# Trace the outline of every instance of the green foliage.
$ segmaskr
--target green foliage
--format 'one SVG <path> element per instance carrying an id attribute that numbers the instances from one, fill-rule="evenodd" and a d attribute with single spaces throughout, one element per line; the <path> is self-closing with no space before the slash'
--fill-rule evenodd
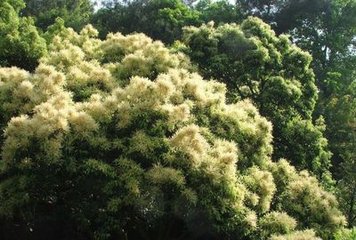
<path id="1" fill-rule="evenodd" d="M 356 134 L 355 130 L 356 126 L 356 85 L 355 82 L 350 85 L 348 89 L 341 94 L 333 94 L 330 98 L 328 103 L 325 107 L 325 116 L 328 121 L 329 129 L 328 127 L 327 132 L 331 138 L 331 147 L 335 155 L 334 161 L 335 175 L 338 180 L 338 186 L 339 196 L 350 227 L 355 226 L 356 212 L 355 202 L 356 196 L 356 173 L 355 175 L 356 167 L 355 154 L 356 144 Z"/>
<path id="2" fill-rule="evenodd" d="M 330 174 L 324 170 L 329 169 L 331 153 L 324 150 L 327 149 L 327 140 L 323 137 L 323 133 L 325 129 L 325 125 L 323 121 L 323 118 L 319 118 L 315 125 L 309 120 L 303 120 L 299 118 L 295 118 L 288 122 L 284 129 L 282 129 L 284 135 L 288 140 L 285 147 L 287 152 L 286 156 L 287 158 L 292 157 L 297 160 L 293 163 L 297 166 L 302 166 L 306 169 L 308 169 L 314 173 L 319 179 L 324 179 L 326 183 L 332 181 Z"/>
<path id="3" fill-rule="evenodd" d="M 171 0 L 155 0 L 151 1 L 141 0 L 135 0 L 131 1 L 105 1 L 104 7 L 98 10 L 93 17 L 92 22 L 99 30 L 101 37 L 105 37 L 107 33 L 119 31 L 123 33 L 142 32 L 153 38 L 164 42 L 170 44 L 182 37 L 182 28 L 185 26 L 196 25 L 214 20 L 217 23 L 235 22 L 241 19 L 239 12 L 233 4 L 226 0 L 214 1 L 207 0 L 195 1 Z"/>
<path id="4" fill-rule="evenodd" d="M 350 97 L 350 89 L 355 83 L 355 70 L 356 66 L 355 47 L 356 21 L 356 0 L 309 0 L 295 1 L 291 0 L 279 1 L 246 1 L 238 0 L 237 3 L 245 16 L 250 15 L 258 16 L 272 25 L 277 32 L 289 34 L 295 43 L 312 54 L 313 58 L 312 66 L 316 76 L 316 82 L 320 91 L 315 114 L 323 114 L 327 126 L 325 135 L 329 141 L 330 148 L 333 153 L 332 160 L 332 172 L 337 181 L 340 195 L 341 202 L 345 202 L 344 210 L 348 217 L 350 226 L 354 225 L 355 208 L 352 199 L 355 199 L 355 192 L 353 187 L 353 177 L 349 174 L 347 169 L 354 169 L 355 161 L 350 160 L 350 156 L 355 155 L 355 147 L 351 145 L 355 142 L 355 131 L 350 128 L 349 119 L 356 117 L 348 100 L 344 101 Z"/>
<path id="5" fill-rule="evenodd" d="M 291 234 L 284 235 L 274 236 L 271 237 L 271 240 L 319 240 L 321 239 L 315 236 L 315 232 L 311 230 L 306 230 L 304 231 L 297 231 Z"/>
<path id="6" fill-rule="evenodd" d="M 286 157 L 300 169 L 308 169 L 321 178 L 329 175 L 328 171 L 330 163 L 330 154 L 327 148 L 327 142 L 323 135 L 323 128 L 313 123 L 312 116 L 317 98 L 317 90 L 312 69 L 310 68 L 311 56 L 291 43 L 285 35 L 276 36 L 269 26 L 256 18 L 249 18 L 240 25 L 232 24 L 226 24 L 215 28 L 212 22 L 199 28 L 193 27 L 185 28 L 184 43 L 189 47 L 186 51 L 194 62 L 198 65 L 200 72 L 207 78 L 213 78 L 225 83 L 230 91 L 229 100 L 250 98 L 257 105 L 262 115 L 266 116 L 273 124 L 274 148 L 274 159 Z"/>
<path id="7" fill-rule="evenodd" d="M 155 39 L 160 40 L 166 43 L 172 43 L 181 37 L 183 27 L 187 25 L 196 25 L 199 21 L 199 12 L 192 9 L 185 5 L 182 0 L 154 0 L 150 1 L 140 0 L 134 0 L 127 3 L 116 2 L 98 11 L 93 17 L 93 23 L 100 31 L 102 36 L 104 36 L 110 32 L 115 32 L 119 31 L 125 33 L 142 32 Z"/>
<path id="8" fill-rule="evenodd" d="M 37 66 L 39 58 L 45 54 L 46 50 L 46 45 L 44 39 L 41 38 L 31 18 L 21 17 L 19 15 L 20 10 L 25 6 L 23 0 L 3 0 L 0 4 L 0 66 L 17 66 L 28 70 L 32 70 Z"/>
<path id="9" fill-rule="evenodd" d="M 196 3 L 196 4 L 194 8 L 196 10 L 200 13 L 200 19 L 201 21 L 206 23 L 212 21 L 213 21 L 217 24 L 222 23 L 230 23 L 240 21 L 242 17 L 237 9 L 231 2 L 232 1 L 224 0 L 215 1 L 207 0 L 201 0 Z"/>
<path id="10" fill-rule="evenodd" d="M 63 19 L 68 27 L 72 27 L 78 31 L 82 29 L 84 25 L 89 23 L 89 19 L 93 13 L 93 4 L 91 0 L 53 0 L 49 1 L 35 0 L 24 0 L 26 4 L 26 8 L 22 9 L 22 14 L 26 16 L 30 16 L 34 18 L 36 22 L 36 26 L 46 32 L 47 28 L 55 22 L 55 19 L 59 17 Z"/>
<path id="11" fill-rule="evenodd" d="M 4 136 L 1 142 L 0 199 L 1 232 L 17 230 L 17 236 L 28 239 L 141 239 L 145 237 L 157 239 L 189 238 L 254 239 L 258 236 L 266 238 L 273 234 L 290 234 L 281 239 L 299 239 L 291 237 L 304 235 L 315 239 L 314 231 L 310 230 L 300 233 L 292 230 L 314 229 L 318 236 L 330 237 L 346 223 L 338 208 L 335 198 L 321 187 L 316 179 L 305 172 L 298 172 L 284 160 L 275 163 L 271 162 L 272 146 L 272 126 L 248 100 L 226 102 L 226 85 L 215 81 L 206 81 L 199 74 L 188 71 L 189 62 L 183 55 L 171 52 L 162 45 L 141 34 L 111 34 L 103 41 L 96 37 L 98 33 L 93 27 L 87 26 L 78 34 L 71 29 L 57 28 L 47 55 L 33 74 L 14 68 L 1 68 L 0 73 L 0 109 L 6 113 L 0 123 Z"/>
<path id="12" fill-rule="evenodd" d="M 342 229 L 337 232 L 334 236 L 334 239 L 337 240 L 351 240 L 356 238 L 356 228 L 351 228 L 353 229 Z"/>
<path id="13" fill-rule="evenodd" d="M 236 5 L 239 10 L 244 17 L 246 18 L 249 16 L 255 16 L 260 18 L 268 22 L 273 22 L 274 19 L 275 21 L 275 16 L 279 11 L 282 6 L 287 2 L 290 2 L 287 0 L 278 1 L 270 0 L 236 0 Z"/>

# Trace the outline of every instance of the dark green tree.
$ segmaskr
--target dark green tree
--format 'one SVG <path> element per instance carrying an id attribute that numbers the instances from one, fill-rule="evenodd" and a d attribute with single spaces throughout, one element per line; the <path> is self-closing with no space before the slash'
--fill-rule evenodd
<path id="1" fill-rule="evenodd" d="M 142 0 L 133 0 L 135 1 L 121 2 L 114 2 L 99 10 L 93 17 L 93 23 L 99 30 L 104 37 L 109 32 L 115 32 L 119 31 L 125 33 L 142 32 L 153 38 L 153 39 L 160 40 L 166 43 L 171 43 L 181 37 L 183 27 L 187 25 L 197 25 L 199 22 L 199 12 L 190 8 L 181 0 L 154 0 L 150 1 Z"/>
<path id="2" fill-rule="evenodd" d="M 327 133 L 330 139 L 330 146 L 335 156 L 334 159 L 333 173 L 337 181 L 338 190 L 340 202 L 348 221 L 349 227 L 354 227 L 356 223 L 356 161 L 355 157 L 356 141 L 356 83 L 354 82 L 349 87 L 349 88 L 340 95 L 334 94 L 329 97 L 327 104 L 325 107 L 325 116 L 328 126 Z"/>
<path id="3" fill-rule="evenodd" d="M 32 19 L 27 17 L 20 17 L 19 12 L 26 6 L 22 0 L 5 0 L 0 2 L 0 66 L 17 66 L 28 70 L 32 70 L 37 66 L 39 58 L 45 54 L 46 50 L 46 44 L 44 39 L 40 37 Z"/>
<path id="4" fill-rule="evenodd" d="M 274 0 L 236 0 L 235 3 L 236 6 L 239 10 L 244 16 L 245 18 L 249 16 L 255 16 L 260 18 L 267 22 L 271 23 L 274 18 L 275 13 L 277 12 L 279 8 L 278 8 L 285 0 L 276 1 Z"/>
<path id="5" fill-rule="evenodd" d="M 71 27 L 78 31 L 85 25 L 89 23 L 90 18 L 94 11 L 93 4 L 91 0 L 52 0 L 48 1 L 40 0 L 25 0 L 26 6 L 22 11 L 23 16 L 30 16 L 34 18 L 36 23 L 36 26 L 40 28 L 44 31 L 46 31 L 47 27 L 53 24 L 57 17 L 61 17 L 65 22 L 67 27 Z"/>
<path id="6" fill-rule="evenodd" d="M 231 23 L 241 21 L 242 17 L 243 17 L 234 4 L 227 0 L 211 1 L 213 0 L 199 0 L 194 7 L 194 9 L 200 12 L 200 19 L 201 21 L 206 23 L 210 21 L 214 21 L 216 24 L 225 23 Z"/>

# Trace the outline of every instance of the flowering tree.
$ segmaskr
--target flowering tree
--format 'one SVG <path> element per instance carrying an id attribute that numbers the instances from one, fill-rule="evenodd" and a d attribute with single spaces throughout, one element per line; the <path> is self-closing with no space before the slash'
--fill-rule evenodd
<path id="1" fill-rule="evenodd" d="M 184 55 L 171 52 L 160 42 L 154 41 L 142 34 L 123 35 L 119 33 L 109 34 L 105 40 L 99 40 L 95 29 L 88 25 L 78 34 L 70 29 L 60 27 L 49 48 L 49 53 L 40 60 L 40 65 L 33 74 L 17 68 L 0 68 L 0 127 L 4 134 L 1 138 L 0 185 L 0 200 L 1 232 L 6 237 L 6 231 L 17 231 L 17 235 L 27 239 L 45 238 L 125 239 L 221 238 L 226 239 L 297 239 L 300 235 L 307 239 L 330 236 L 344 225 L 345 221 L 338 209 L 335 197 L 322 189 L 317 180 L 306 172 L 299 172 L 286 161 L 272 162 L 272 126 L 248 100 L 226 103 L 226 85 L 215 81 L 205 81 L 200 75 L 189 70 L 190 63 Z"/>
<path id="2" fill-rule="evenodd" d="M 322 117 L 314 121 L 312 116 L 317 98 L 317 91 L 313 71 L 310 66 L 312 59 L 310 55 L 291 43 L 286 35 L 277 36 L 269 25 L 254 17 L 250 17 L 239 25 L 233 24 L 227 24 L 215 27 L 213 23 L 205 24 L 200 27 L 186 27 L 183 41 L 186 46 L 185 51 L 198 66 L 200 73 L 206 78 L 213 78 L 226 84 L 228 88 L 228 97 L 231 102 L 237 99 L 251 99 L 258 108 L 261 114 L 273 123 L 274 150 L 274 159 L 287 158 L 299 169 L 308 169 L 325 182 L 330 182 L 330 174 L 329 170 L 331 153 L 327 150 L 327 140 L 323 137 L 324 125 Z"/>

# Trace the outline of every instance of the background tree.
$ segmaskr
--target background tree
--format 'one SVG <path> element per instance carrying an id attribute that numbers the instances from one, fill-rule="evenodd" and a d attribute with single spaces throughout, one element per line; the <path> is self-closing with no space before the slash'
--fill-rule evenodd
<path id="1" fill-rule="evenodd" d="M 355 158 L 356 140 L 356 94 L 355 81 L 346 91 L 342 91 L 342 94 L 334 94 L 329 97 L 327 105 L 325 107 L 325 115 L 329 127 L 327 132 L 330 137 L 331 143 L 330 147 L 335 155 L 334 160 L 333 172 L 335 177 L 338 181 L 339 198 L 348 221 L 350 227 L 355 226 L 356 216 L 356 208 L 355 204 L 356 198 L 356 162 Z"/>
<path id="2" fill-rule="evenodd" d="M 355 199 L 354 182 L 354 176 L 350 176 L 349 169 L 356 169 L 356 163 L 352 158 L 355 154 L 355 149 L 354 145 L 356 134 L 354 124 L 352 119 L 356 119 L 355 107 L 352 99 L 355 98 L 355 77 L 356 59 L 355 50 L 356 18 L 356 1 L 352 0 L 346 0 L 320 1 L 292 1 L 285 6 L 281 11 L 277 19 L 277 28 L 279 32 L 283 31 L 291 34 L 295 42 L 304 49 L 308 50 L 313 56 L 314 61 L 312 65 L 316 75 L 317 84 L 320 90 L 316 114 L 324 114 L 327 126 L 326 133 L 333 155 L 332 161 L 333 165 L 333 174 L 338 182 L 338 185 L 343 193 L 348 192 L 345 199 L 340 201 L 348 204 L 343 207 L 348 216 L 350 226 L 355 226 L 355 208 L 353 199 Z M 349 186 L 347 190 L 344 187 Z"/>
<path id="3" fill-rule="evenodd" d="M 274 24 L 276 15 L 280 10 L 280 9 L 288 0 L 281 0 L 277 1 L 273 0 L 236 0 L 235 2 L 236 8 L 240 11 L 242 15 L 246 18 L 250 16 L 254 16 L 258 17 L 271 24 Z"/>
<path id="4" fill-rule="evenodd" d="M 198 11 L 200 14 L 200 18 L 201 22 L 208 23 L 208 22 L 213 21 L 217 24 L 224 23 L 235 23 L 242 20 L 243 16 L 242 15 L 238 9 L 236 9 L 236 6 L 229 1 L 227 0 L 211 1 L 213 0 L 200 0 L 194 5 L 194 9 Z"/>
<path id="5" fill-rule="evenodd" d="M 38 60 L 46 51 L 45 39 L 41 38 L 31 18 L 23 17 L 19 17 L 19 12 L 26 6 L 22 0 L 5 0 L 0 2 L 0 66 L 18 66 L 28 70 L 32 70 L 38 65 Z"/>
<path id="6" fill-rule="evenodd" d="M 166 43 L 171 43 L 182 35 L 182 28 L 187 25 L 196 25 L 199 21 L 199 12 L 191 9 L 181 0 L 154 0 L 150 1 L 142 0 L 135 0 L 124 2 L 118 1 L 113 3 L 109 3 L 105 8 L 99 10 L 93 17 L 93 24 L 100 30 L 102 36 L 104 36 L 109 32 L 113 32 L 120 31 L 124 33 L 142 32 L 153 38 L 153 39 L 160 40 Z"/>
<path id="7" fill-rule="evenodd" d="M 43 30 L 41 31 L 46 31 L 47 27 L 53 24 L 58 16 L 63 19 L 68 27 L 71 27 L 79 31 L 85 25 L 89 23 L 90 18 L 94 11 L 93 4 L 91 0 L 53 0 L 49 1 L 41 0 L 25 0 L 26 6 L 21 13 L 25 16 L 30 16 L 34 18 L 36 22 L 36 26 Z"/>

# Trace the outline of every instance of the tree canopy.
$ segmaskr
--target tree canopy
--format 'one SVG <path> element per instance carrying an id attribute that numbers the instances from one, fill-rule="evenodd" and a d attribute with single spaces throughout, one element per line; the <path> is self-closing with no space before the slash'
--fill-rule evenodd
<path id="1" fill-rule="evenodd" d="M 119 33 L 109 34 L 105 40 L 96 39 L 98 32 L 89 25 L 78 34 L 70 29 L 64 28 L 54 37 L 48 54 L 40 60 L 41 64 L 32 74 L 14 67 L 0 69 L 0 109 L 6 114 L 0 125 L 5 133 L 2 145 L 0 183 L 0 214 L 3 219 L 2 229 L 15 230 L 25 238 L 92 238 L 99 239 L 152 237 L 156 239 L 209 237 L 231 239 L 239 236 L 248 239 L 291 239 L 295 236 L 303 236 L 307 239 L 329 238 L 345 224 L 345 219 L 338 209 L 335 197 L 323 189 L 316 178 L 304 171 L 299 172 L 285 160 L 272 162 L 272 126 L 248 100 L 226 101 L 226 86 L 222 83 L 204 80 L 199 74 L 190 71 L 189 62 L 183 54 L 173 52 L 142 34 L 123 35 Z"/>
<path id="2" fill-rule="evenodd" d="M 135 0 L 122 3 L 121 1 L 109 4 L 104 8 L 99 10 L 93 17 L 93 23 L 100 31 L 102 36 L 110 32 L 115 32 L 119 31 L 125 33 L 142 32 L 154 39 L 162 41 L 166 43 L 171 43 L 175 40 L 181 37 L 182 28 L 187 25 L 195 25 L 200 22 L 199 17 L 200 13 L 190 8 L 180 0 L 154 0 L 150 1 L 142 0 Z"/>
<path id="3" fill-rule="evenodd" d="M 55 22 L 56 18 L 60 17 L 66 22 L 66 26 L 71 27 L 79 31 L 87 24 L 89 23 L 90 18 L 94 11 L 93 1 L 89 0 L 52 0 L 48 1 L 40 0 L 24 0 L 27 6 L 20 12 L 26 16 L 30 16 L 34 18 L 36 22 L 36 26 L 45 31 L 51 25 Z"/>
<path id="4" fill-rule="evenodd" d="M 301 169 L 308 169 L 315 173 L 319 178 L 327 177 L 330 163 L 330 154 L 327 148 L 327 141 L 323 136 L 324 125 L 322 120 L 314 122 L 312 116 L 317 98 L 317 90 L 313 71 L 310 66 L 312 59 L 310 55 L 291 43 L 287 36 L 283 35 L 277 36 L 269 26 L 257 18 L 249 18 L 239 25 L 233 24 L 227 24 L 215 27 L 213 23 L 205 24 L 200 27 L 186 27 L 183 40 L 187 47 L 185 51 L 198 66 L 199 71 L 207 78 L 213 78 L 225 83 L 229 90 L 229 99 L 250 99 L 256 104 L 262 115 L 267 117 L 273 124 L 274 148 L 274 159 L 286 158 Z"/>
<path id="5" fill-rule="evenodd" d="M 19 16 L 19 12 L 26 6 L 22 0 L 4 0 L 0 2 L 0 66 L 17 66 L 29 70 L 33 70 L 38 64 L 38 60 L 46 51 L 46 46 L 45 41 L 39 34 L 31 18 L 23 17 Z"/>

